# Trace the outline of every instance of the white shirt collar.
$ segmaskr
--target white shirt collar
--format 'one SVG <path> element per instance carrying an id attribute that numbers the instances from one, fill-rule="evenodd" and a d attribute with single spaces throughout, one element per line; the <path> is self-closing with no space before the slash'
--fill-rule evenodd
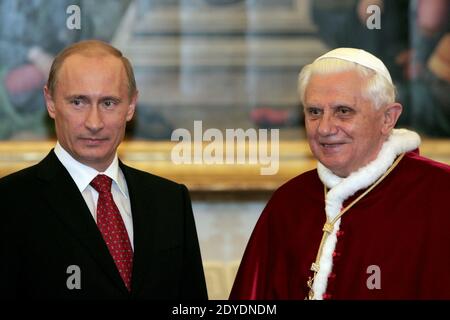
<path id="1" fill-rule="evenodd" d="M 55 147 L 54 151 L 56 155 L 59 160 L 68 171 L 80 191 L 83 192 L 94 178 L 99 174 L 104 174 L 111 178 L 114 183 L 118 186 L 120 191 L 124 196 L 128 198 L 127 191 L 126 193 L 127 188 L 125 184 L 125 180 L 123 176 L 120 171 L 117 153 L 115 156 L 111 164 L 104 172 L 100 172 L 88 166 L 81 163 L 75 159 L 60 145 L 58 140 Z"/>

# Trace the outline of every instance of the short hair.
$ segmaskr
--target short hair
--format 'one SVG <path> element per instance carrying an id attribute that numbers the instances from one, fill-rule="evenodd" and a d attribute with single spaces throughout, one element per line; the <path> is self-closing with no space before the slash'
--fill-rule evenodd
<path id="1" fill-rule="evenodd" d="M 325 59 L 321 59 L 305 66 L 301 71 L 298 78 L 298 91 L 302 105 L 304 105 L 305 94 L 306 88 L 312 75 L 315 74 L 329 74 L 355 70 L 366 82 L 363 87 L 362 96 L 372 101 L 376 109 L 378 109 L 387 104 L 394 103 L 396 94 L 394 85 L 388 81 L 385 77 L 374 70 L 350 61 L 334 58 L 327 58 Z"/>
<path id="2" fill-rule="evenodd" d="M 85 56 L 111 55 L 120 59 L 124 66 L 128 80 L 128 89 L 129 97 L 136 93 L 137 89 L 136 83 L 132 66 L 128 59 L 122 54 L 122 52 L 109 44 L 105 42 L 97 40 L 84 40 L 71 45 L 62 50 L 55 58 L 52 63 L 47 82 L 47 87 L 51 95 L 53 95 L 57 81 L 58 73 L 66 58 L 74 54 L 79 54 Z"/>

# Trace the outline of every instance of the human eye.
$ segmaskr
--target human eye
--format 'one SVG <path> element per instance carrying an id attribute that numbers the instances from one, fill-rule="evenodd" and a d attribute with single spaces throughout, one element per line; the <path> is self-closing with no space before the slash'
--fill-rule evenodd
<path id="1" fill-rule="evenodd" d="M 322 113 L 323 112 L 320 108 L 314 107 L 307 107 L 306 110 L 306 114 L 311 117 L 315 118 L 319 117 Z"/>
<path id="2" fill-rule="evenodd" d="M 69 98 L 69 103 L 75 107 L 77 107 L 78 108 L 83 106 L 85 102 L 85 100 L 83 98 L 79 97 Z"/>
<path id="3" fill-rule="evenodd" d="M 338 106 L 336 109 L 336 114 L 339 116 L 349 116 L 353 114 L 354 112 L 355 111 L 351 108 L 346 106 Z"/>
<path id="4" fill-rule="evenodd" d="M 116 99 L 106 99 L 102 101 L 102 105 L 107 109 L 110 109 L 117 105 L 120 102 Z"/>

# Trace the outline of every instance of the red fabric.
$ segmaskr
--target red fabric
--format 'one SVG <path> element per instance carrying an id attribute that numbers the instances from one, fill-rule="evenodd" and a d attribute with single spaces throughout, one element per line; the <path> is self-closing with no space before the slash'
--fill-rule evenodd
<path id="1" fill-rule="evenodd" d="M 112 179 L 105 175 L 98 175 L 92 180 L 91 184 L 99 194 L 97 206 L 97 224 L 105 242 L 121 276 L 128 290 L 131 291 L 131 280 L 133 260 L 133 252 L 127 231 L 119 211 L 112 197 L 111 189 Z"/>
<path id="2" fill-rule="evenodd" d="M 397 167 L 386 177 L 384 181 L 350 209 L 342 218 L 333 260 L 333 268 L 328 280 L 328 286 L 324 299 L 450 299 L 450 211 L 448 202 L 450 197 L 450 167 L 422 157 L 415 153 L 411 152 L 406 154 Z M 316 256 L 323 232 L 322 228 L 326 218 L 323 185 L 317 175 L 317 171 L 313 170 L 294 178 L 276 191 L 261 215 L 248 244 L 229 299 L 304 299 L 308 293 L 307 280 L 312 274 L 310 267 Z M 370 266 L 379 266 L 381 289 L 368 289 L 367 282 L 372 274 Z M 365 190 L 361 190 L 344 202 L 345 206 Z"/>

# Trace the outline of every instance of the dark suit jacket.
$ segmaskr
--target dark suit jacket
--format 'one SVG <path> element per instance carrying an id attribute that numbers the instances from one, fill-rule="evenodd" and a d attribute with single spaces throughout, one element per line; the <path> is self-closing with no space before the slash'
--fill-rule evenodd
<path id="1" fill-rule="evenodd" d="M 4 298 L 111 299 L 165 299 L 174 300 L 207 299 L 206 288 L 201 258 L 189 195 L 185 186 L 120 164 L 129 189 L 134 231 L 134 256 L 131 294 L 127 291 L 93 218 L 82 196 L 68 172 L 52 150 L 47 157 L 38 164 L 0 179 L 0 296 Z M 76 274 L 67 267 L 74 265 L 80 268 L 81 289 L 69 289 L 67 285 L 68 278 Z"/>

